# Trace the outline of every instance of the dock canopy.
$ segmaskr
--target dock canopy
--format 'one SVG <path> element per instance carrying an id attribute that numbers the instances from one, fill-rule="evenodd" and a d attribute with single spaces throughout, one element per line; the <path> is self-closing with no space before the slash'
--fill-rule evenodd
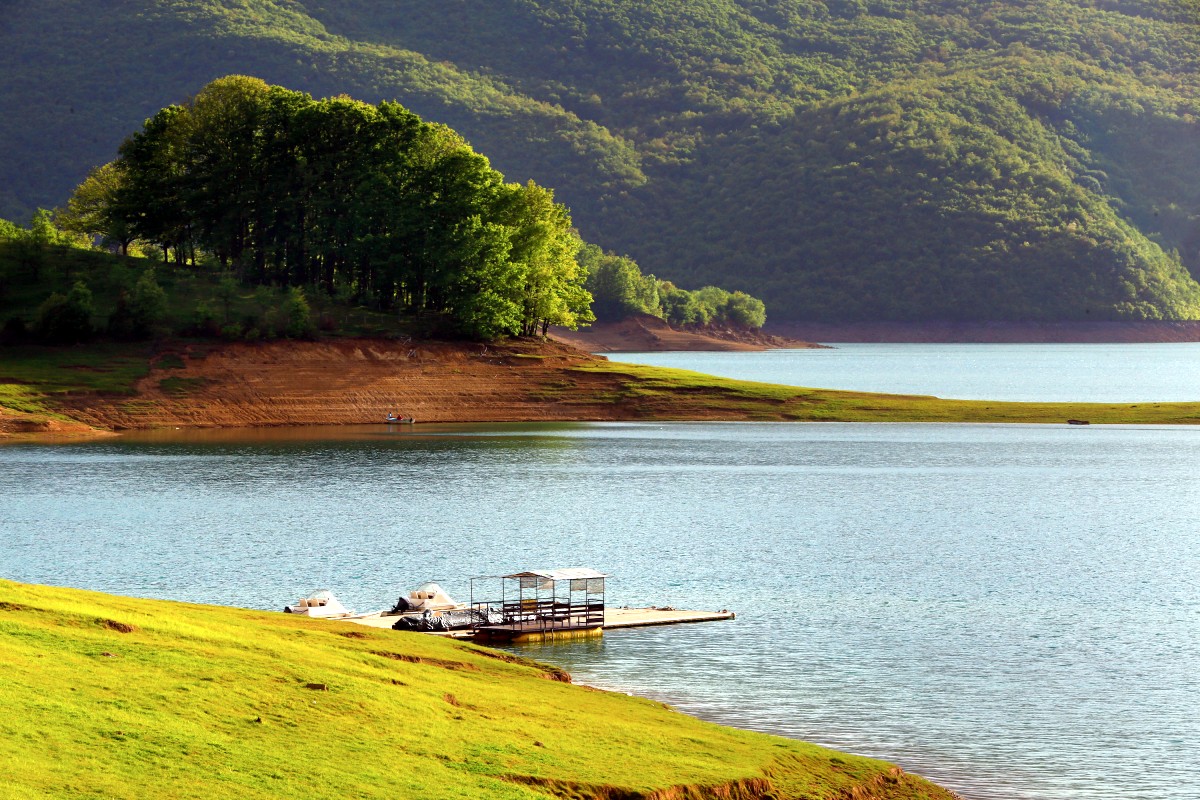
<path id="1" fill-rule="evenodd" d="M 500 576 L 501 579 L 519 581 L 521 589 L 549 589 L 559 582 L 570 582 L 570 591 L 585 591 L 594 592 L 603 591 L 604 581 L 607 575 L 591 568 L 576 567 L 550 570 L 531 570 Z"/>
<path id="2" fill-rule="evenodd" d="M 565 580 L 576 579 L 605 578 L 610 576 L 593 569 L 576 567 L 552 570 L 533 570 L 506 575 L 500 577 L 511 578 L 536 577 L 553 580 Z"/>
<path id="3" fill-rule="evenodd" d="M 487 613 L 499 613 L 504 621 L 500 624 L 483 626 L 477 629 L 476 635 L 484 640 L 523 641 L 533 638 L 598 634 L 603 626 L 604 618 L 606 574 L 590 568 L 578 567 L 546 570 L 529 570 L 498 576 L 472 578 L 472 608 Z M 498 582 L 499 596 L 483 600 L 477 599 L 476 582 Z"/>

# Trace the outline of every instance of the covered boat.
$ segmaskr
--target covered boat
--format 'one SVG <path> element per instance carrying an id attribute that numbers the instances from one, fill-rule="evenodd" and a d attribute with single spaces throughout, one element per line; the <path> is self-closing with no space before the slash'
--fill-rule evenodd
<path id="1" fill-rule="evenodd" d="M 319 618 L 328 618 L 347 617 L 353 615 L 354 611 L 347 609 L 328 589 L 321 589 L 312 592 L 307 596 L 284 608 L 284 612 Z"/>
<path id="2" fill-rule="evenodd" d="M 399 614 L 414 612 L 437 611 L 447 611 L 465 608 L 465 604 L 460 603 L 451 598 L 439 584 L 432 582 L 425 582 L 398 599 L 396 604 L 390 613 Z"/>

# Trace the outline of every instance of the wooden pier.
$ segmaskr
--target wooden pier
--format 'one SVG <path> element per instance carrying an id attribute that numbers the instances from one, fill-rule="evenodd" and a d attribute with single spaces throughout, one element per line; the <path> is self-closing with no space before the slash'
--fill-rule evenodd
<path id="1" fill-rule="evenodd" d="M 735 619 L 735 613 L 727 610 L 713 612 L 707 611 L 691 611 L 668 608 L 649 607 L 651 608 L 607 608 L 605 612 L 604 629 L 614 629 L 692 623 Z"/>
<path id="2" fill-rule="evenodd" d="M 648 607 L 644 608 L 605 608 L 603 630 L 695 623 L 736 619 L 735 613 L 727 610 L 717 611 L 698 611 L 680 610 L 672 608 Z M 399 617 L 394 615 L 376 615 L 358 618 L 339 620 L 377 628 L 390 629 Z M 469 629 L 431 634 L 463 639 L 474 639 L 474 632 Z"/>

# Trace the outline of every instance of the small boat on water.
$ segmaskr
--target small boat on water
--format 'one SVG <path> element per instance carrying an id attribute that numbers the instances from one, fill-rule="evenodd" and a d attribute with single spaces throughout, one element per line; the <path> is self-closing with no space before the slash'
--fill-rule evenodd
<path id="1" fill-rule="evenodd" d="M 406 416 L 398 417 L 389 412 L 388 413 L 384 420 L 386 424 L 411 424 L 415 422 L 414 416 Z"/>
<path id="2" fill-rule="evenodd" d="M 328 589 L 321 589 L 312 592 L 307 596 L 284 608 L 285 613 L 298 614 L 316 618 L 344 618 L 354 616 L 354 612 L 346 608 Z"/>

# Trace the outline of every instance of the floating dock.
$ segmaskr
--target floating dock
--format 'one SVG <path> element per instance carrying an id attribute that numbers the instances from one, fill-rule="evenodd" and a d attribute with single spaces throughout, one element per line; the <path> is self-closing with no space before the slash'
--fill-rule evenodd
<path id="1" fill-rule="evenodd" d="M 694 623 L 736 619 L 735 613 L 727 610 L 717 611 L 694 611 L 657 607 L 644 608 L 605 608 L 603 630 L 669 625 Z M 399 617 L 395 615 L 374 615 L 365 617 L 337 620 L 389 630 Z M 431 634 L 454 638 L 473 639 L 475 631 L 469 629 L 436 633 Z"/>
<path id="2" fill-rule="evenodd" d="M 591 568 L 572 568 L 528 570 L 504 575 L 472 577 L 470 603 L 456 603 L 435 583 L 426 583 L 399 600 L 392 612 L 360 615 L 343 619 L 363 625 L 428 633 L 492 644 L 518 643 L 598 637 L 607 629 L 629 628 L 733 619 L 736 615 L 726 610 L 714 612 L 680 610 L 670 606 L 635 608 L 605 606 L 605 581 L 609 576 Z"/>
<path id="3" fill-rule="evenodd" d="M 735 613 L 727 610 L 713 612 L 707 611 L 690 611 L 667 608 L 649 607 L 651 608 L 609 608 L 605 610 L 604 629 L 614 629 L 692 623 L 735 619 Z"/>

